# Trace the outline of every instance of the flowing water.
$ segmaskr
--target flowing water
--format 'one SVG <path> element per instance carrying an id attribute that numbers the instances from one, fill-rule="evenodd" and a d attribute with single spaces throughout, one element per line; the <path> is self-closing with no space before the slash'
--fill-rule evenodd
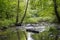
<path id="1" fill-rule="evenodd" d="M 34 29 L 40 32 L 43 32 L 45 30 L 45 26 L 40 26 L 42 27 L 35 27 Z M 34 40 L 31 36 L 35 33 L 29 32 L 27 32 L 27 40 Z M 28 27 L 28 28 L 32 29 L 34 27 Z"/>
<path id="2" fill-rule="evenodd" d="M 35 40 L 30 36 L 33 34 L 29 32 L 28 32 L 27 36 L 27 40 Z"/>
<path id="3" fill-rule="evenodd" d="M 17 29 L 20 29 L 24 31 L 27 29 L 35 30 L 41 32 L 45 31 L 45 29 L 46 27 L 55 26 L 55 24 L 46 23 L 43 23 L 39 24 L 32 24 L 34 25 L 28 24 L 21 27 L 17 27 Z M 27 40 L 34 40 L 31 36 L 35 33 L 27 32 Z"/>

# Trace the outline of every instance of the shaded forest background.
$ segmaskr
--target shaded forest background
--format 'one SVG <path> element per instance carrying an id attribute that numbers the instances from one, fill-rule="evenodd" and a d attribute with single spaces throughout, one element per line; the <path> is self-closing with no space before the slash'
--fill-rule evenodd
<path id="1" fill-rule="evenodd" d="M 24 19 L 23 23 L 40 23 L 41 21 L 48 22 L 57 22 L 57 18 L 55 13 L 54 10 L 54 4 L 53 0 L 29 0 L 28 7 L 25 19 Z M 18 1 L 16 0 L 3 0 L 5 1 L 1 0 L 0 3 L 0 26 L 6 26 L 12 24 L 16 22 L 17 9 Z M 20 22 L 24 14 L 25 9 L 26 5 L 26 0 L 20 0 L 19 7 L 19 18 L 18 16 L 19 20 L 18 18 L 19 22 Z M 57 10 L 59 14 L 60 12 L 60 1 L 58 0 L 56 0 L 57 6 Z"/>

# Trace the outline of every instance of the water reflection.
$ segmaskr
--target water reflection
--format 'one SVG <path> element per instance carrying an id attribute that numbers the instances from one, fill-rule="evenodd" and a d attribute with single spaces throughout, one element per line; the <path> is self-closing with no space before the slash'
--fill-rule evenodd
<path id="1" fill-rule="evenodd" d="M 31 36 L 33 33 L 28 32 L 27 36 L 27 40 L 34 40 Z"/>

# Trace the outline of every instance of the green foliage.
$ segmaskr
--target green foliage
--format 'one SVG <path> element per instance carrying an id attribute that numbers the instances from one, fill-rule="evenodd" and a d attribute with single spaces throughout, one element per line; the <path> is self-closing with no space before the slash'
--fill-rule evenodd
<path id="1" fill-rule="evenodd" d="M 16 14 L 15 15 L 16 10 L 14 9 L 16 9 L 15 5 L 16 7 L 16 2 L 14 2 L 16 1 L 12 2 L 8 0 L 3 0 L 5 1 L 0 0 L 0 5 L 1 3 L 0 8 L 0 26 L 4 25 L 5 26 L 10 24 L 11 23 L 15 22 L 15 16 Z"/>
<path id="2" fill-rule="evenodd" d="M 24 23 L 37 23 L 41 21 L 53 22 L 57 22 L 57 19 L 54 12 L 54 5 L 53 0 L 29 0 L 27 13 L 25 19 L 24 18 Z M 18 0 L 9 0 L 11 1 L 7 0 L 3 0 L 5 1 L 0 0 L 0 26 L 4 25 L 8 25 L 12 23 L 15 23 L 16 19 L 17 9 L 17 4 L 18 6 L 17 1 Z M 20 0 L 19 6 L 20 4 L 19 9 L 19 20 L 18 18 L 19 22 L 20 22 L 24 14 L 25 9 L 26 5 L 26 0 Z M 58 8 L 57 7 L 59 14 L 60 12 L 60 8 L 59 5 L 60 7 L 59 3 L 60 4 L 59 0 L 57 0 L 57 4 Z M 7 22 L 6 23 L 6 21 L 7 21 Z"/>

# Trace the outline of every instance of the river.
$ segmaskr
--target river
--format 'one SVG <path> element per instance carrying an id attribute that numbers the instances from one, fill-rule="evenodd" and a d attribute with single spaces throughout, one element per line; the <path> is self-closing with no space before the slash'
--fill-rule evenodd
<path id="1" fill-rule="evenodd" d="M 50 27 L 56 26 L 56 24 L 46 23 L 42 22 L 44 23 L 36 24 L 26 24 L 22 26 L 17 27 L 15 28 L 20 29 L 24 31 L 27 29 L 29 29 L 37 31 L 42 32 L 46 30 L 45 28 L 48 27 L 52 26 Z M 34 40 L 31 36 L 35 33 L 31 32 L 27 32 L 27 40 Z"/>

